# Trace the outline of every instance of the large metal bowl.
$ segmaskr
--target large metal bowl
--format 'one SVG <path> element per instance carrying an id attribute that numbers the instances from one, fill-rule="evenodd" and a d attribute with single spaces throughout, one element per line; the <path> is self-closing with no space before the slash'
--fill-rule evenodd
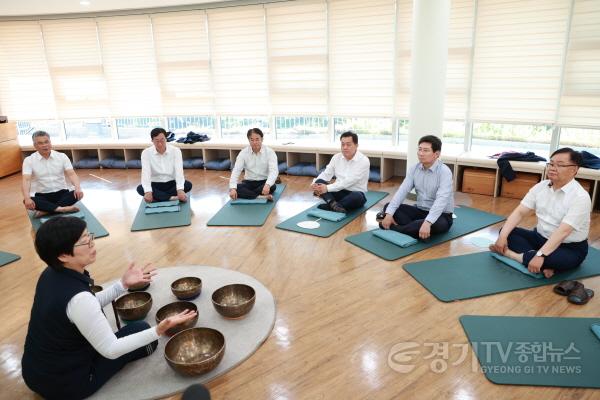
<path id="1" fill-rule="evenodd" d="M 160 308 L 156 313 L 156 323 L 158 324 L 165 319 L 169 317 L 177 314 L 182 312 L 186 310 L 195 311 L 197 312 L 197 307 L 194 303 L 185 301 L 181 301 L 170 303 Z M 171 328 L 166 331 L 167 335 L 171 336 L 181 331 L 194 327 L 196 325 L 198 318 L 197 313 L 196 316 L 190 320 L 182 324 L 175 326 Z"/>
<path id="2" fill-rule="evenodd" d="M 185 277 L 175 280 L 171 285 L 171 290 L 177 299 L 182 300 L 188 300 L 193 299 L 199 296 L 202 288 L 202 279 L 195 277 Z"/>
<path id="3" fill-rule="evenodd" d="M 122 296 L 115 301 L 115 307 L 119 316 L 124 320 L 131 321 L 144 319 L 152 307 L 152 298 L 149 292 L 132 292 L 134 293 L 129 293 Z"/>
<path id="4" fill-rule="evenodd" d="M 212 293 L 212 301 L 213 305 L 219 314 L 226 318 L 234 319 L 241 318 L 248 314 L 254 306 L 256 296 L 255 291 L 251 286 L 243 284 L 232 284 L 221 287 Z"/>
<path id="5" fill-rule="evenodd" d="M 165 358 L 168 364 L 176 371 L 185 375 L 199 375 L 210 371 L 216 367 L 222 359 L 225 351 L 225 339 L 222 333 L 214 329 L 201 327 L 203 328 L 193 328 L 182 331 L 170 338 L 165 347 Z"/>
<path id="6" fill-rule="evenodd" d="M 98 285 L 94 285 L 90 288 L 92 292 L 93 293 L 95 294 L 103 290 L 103 287 Z"/>
<path id="7" fill-rule="evenodd" d="M 150 286 L 150 282 L 142 282 L 135 285 L 133 285 L 128 288 L 128 291 L 131 292 L 144 291 Z"/>

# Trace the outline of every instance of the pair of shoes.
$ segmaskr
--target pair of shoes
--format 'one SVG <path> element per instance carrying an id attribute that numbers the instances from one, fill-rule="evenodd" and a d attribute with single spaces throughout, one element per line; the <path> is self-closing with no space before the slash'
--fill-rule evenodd
<path id="1" fill-rule="evenodd" d="M 567 300 L 572 303 L 578 305 L 583 305 L 587 303 L 594 295 L 594 291 L 590 289 L 585 288 L 581 282 L 577 281 L 566 280 L 559 283 L 553 288 L 554 292 L 558 294 L 563 296 L 567 296 Z"/>
<path id="2" fill-rule="evenodd" d="M 321 203 L 323 204 L 320 204 L 316 207 L 319 209 L 327 211 L 331 211 L 331 210 L 330 206 L 326 203 Z"/>
<path id="3" fill-rule="evenodd" d="M 329 207 L 331 210 L 332 211 L 340 213 L 347 213 L 347 210 L 338 203 L 336 201 L 332 201 L 329 205 Z"/>

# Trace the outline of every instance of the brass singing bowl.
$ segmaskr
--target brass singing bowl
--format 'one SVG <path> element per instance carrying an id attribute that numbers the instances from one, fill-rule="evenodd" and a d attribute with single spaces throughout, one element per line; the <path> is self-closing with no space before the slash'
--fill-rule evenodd
<path id="1" fill-rule="evenodd" d="M 103 290 L 103 287 L 98 285 L 94 285 L 90 288 L 92 292 L 93 293 L 95 294 Z"/>
<path id="2" fill-rule="evenodd" d="M 115 301 L 115 307 L 119 316 L 124 320 L 140 320 L 145 318 L 152 306 L 152 298 L 149 292 L 132 292 L 134 293 L 129 293 L 122 296 Z"/>
<path id="3" fill-rule="evenodd" d="M 243 317 L 250 312 L 254 305 L 256 296 L 255 291 L 252 287 L 244 284 L 232 284 L 221 287 L 212 293 L 212 301 L 213 305 L 219 314 L 226 318 L 234 319 Z"/>
<path id="4" fill-rule="evenodd" d="M 216 367 L 222 359 L 225 351 L 225 339 L 222 333 L 214 329 L 201 327 L 203 328 L 193 328 L 187 329 L 176 334 L 170 338 L 165 347 L 165 358 L 168 364 L 176 371 L 185 375 L 199 375 L 210 371 Z"/>
<path id="5" fill-rule="evenodd" d="M 181 301 L 168 304 L 160 308 L 156 313 L 156 323 L 158 324 L 165 319 L 169 317 L 180 313 L 186 310 L 195 311 L 197 312 L 197 307 L 194 303 L 185 301 Z M 167 335 L 171 336 L 183 330 L 191 328 L 195 326 L 198 319 L 197 313 L 194 318 L 171 328 L 166 331 Z"/>
<path id="6" fill-rule="evenodd" d="M 182 300 L 189 300 L 199 296 L 202 288 L 202 279 L 195 277 L 186 277 L 175 280 L 171 285 L 171 290 L 177 299 Z"/>
<path id="7" fill-rule="evenodd" d="M 150 285 L 150 282 L 142 282 L 135 285 L 133 285 L 128 288 L 129 293 L 130 292 L 143 291 L 147 289 Z"/>

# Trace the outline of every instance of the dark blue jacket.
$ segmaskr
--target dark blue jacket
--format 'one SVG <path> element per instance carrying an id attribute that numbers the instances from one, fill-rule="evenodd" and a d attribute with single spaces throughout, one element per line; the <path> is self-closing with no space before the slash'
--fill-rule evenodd
<path id="1" fill-rule="evenodd" d="M 583 160 L 583 167 L 595 169 L 600 169 L 600 158 L 599 158 L 593 154 L 586 151 L 582 151 L 579 153 L 581 153 Z"/>
<path id="2" fill-rule="evenodd" d="M 505 153 L 498 158 L 497 163 L 499 167 L 501 175 L 509 182 L 515 179 L 516 175 L 509 161 L 513 160 L 516 161 L 525 161 L 529 162 L 546 161 L 546 159 L 542 157 L 538 156 L 532 152 L 521 153 L 517 152 L 511 152 L 509 153 Z"/>

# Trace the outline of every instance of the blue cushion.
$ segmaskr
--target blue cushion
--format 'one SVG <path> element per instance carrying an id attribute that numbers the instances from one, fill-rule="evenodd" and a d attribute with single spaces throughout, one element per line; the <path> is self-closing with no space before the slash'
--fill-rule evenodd
<path id="1" fill-rule="evenodd" d="M 126 167 L 126 163 L 123 157 L 115 156 L 101 160 L 99 163 L 103 168 L 110 168 L 125 169 Z"/>
<path id="2" fill-rule="evenodd" d="M 126 163 L 126 167 L 129 169 L 141 169 L 141 160 L 139 159 L 131 159 L 133 160 L 128 160 Z"/>
<path id="3" fill-rule="evenodd" d="M 309 211 L 307 215 L 323 219 L 334 222 L 338 222 L 345 218 L 346 218 L 346 214 L 344 213 L 335 212 L 326 210 L 316 209 L 312 209 L 314 210 Z"/>
<path id="4" fill-rule="evenodd" d="M 79 169 L 95 169 L 99 168 L 99 164 L 98 157 L 87 157 L 81 159 L 73 164 L 73 167 Z"/>
<path id="5" fill-rule="evenodd" d="M 408 247 L 417 243 L 418 243 L 417 239 L 405 234 L 391 230 L 376 229 L 378 230 L 373 231 L 373 235 L 384 240 L 403 248 Z"/>
<path id="6" fill-rule="evenodd" d="M 544 278 L 543 273 L 533 273 L 528 270 L 529 269 L 522 264 L 508 257 L 503 256 L 496 253 L 490 253 L 493 257 L 497 259 L 503 263 L 524 274 L 532 277 L 538 279 Z"/>
<path id="7" fill-rule="evenodd" d="M 591 329 L 598 339 L 600 339 L 600 324 L 592 324 L 591 327 Z"/>
<path id="8" fill-rule="evenodd" d="M 209 170 L 219 170 L 223 171 L 225 170 L 229 170 L 231 166 L 231 162 L 230 159 L 226 158 L 227 159 L 221 159 L 209 161 L 204 164 L 205 168 Z"/>
<path id="9" fill-rule="evenodd" d="M 278 165 L 278 169 L 280 174 L 282 173 L 286 173 L 287 169 L 287 162 L 280 162 Z"/>
<path id="10" fill-rule="evenodd" d="M 179 212 L 180 210 L 180 206 L 178 205 L 173 205 L 175 206 L 161 207 L 156 207 L 154 208 L 150 207 L 146 207 L 144 210 L 145 214 L 153 214 L 164 213 Z"/>
<path id="11" fill-rule="evenodd" d="M 239 204 L 266 204 L 268 199 L 264 198 L 246 199 L 237 198 L 239 199 L 233 200 L 230 203 L 234 205 Z"/>
<path id="12" fill-rule="evenodd" d="M 301 162 L 299 163 L 287 168 L 287 174 L 291 175 L 302 176 L 312 176 L 314 177 L 318 175 L 316 169 L 316 167 L 314 163 Z"/>
<path id="13" fill-rule="evenodd" d="M 369 181 L 374 182 L 380 182 L 381 180 L 380 167 L 372 166 L 370 168 L 369 177 Z"/>
<path id="14" fill-rule="evenodd" d="M 183 160 L 183 168 L 186 169 L 199 169 L 203 168 L 204 164 L 202 157 L 191 157 Z"/>

